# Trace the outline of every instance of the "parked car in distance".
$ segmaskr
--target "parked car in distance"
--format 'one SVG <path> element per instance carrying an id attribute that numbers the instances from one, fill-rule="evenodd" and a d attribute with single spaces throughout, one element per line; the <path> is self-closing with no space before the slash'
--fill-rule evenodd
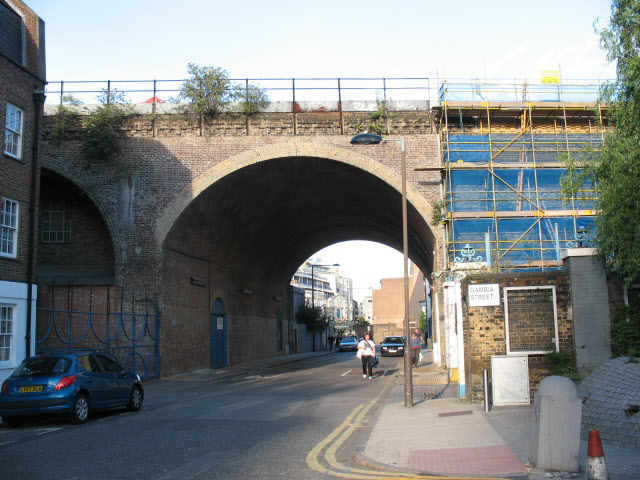
<path id="1" fill-rule="evenodd" d="M 383 339 L 380 345 L 380 349 L 382 356 L 404 356 L 405 336 L 388 336 Z"/>
<path id="2" fill-rule="evenodd" d="M 31 415 L 54 414 L 68 414 L 72 423 L 79 424 L 86 422 L 91 411 L 125 406 L 130 411 L 137 411 L 141 408 L 144 396 L 143 386 L 139 376 L 126 370 L 114 360 L 102 354 L 92 352 L 39 355 L 27 358 L 18 367 L 2 384 L 0 391 L 0 415 L 4 424 L 16 427 L 24 417 Z"/>
<path id="3" fill-rule="evenodd" d="M 357 349 L 357 345 L 358 341 L 356 338 L 352 337 L 346 337 L 342 339 L 341 339 L 340 343 L 338 347 L 340 352 L 341 351 L 356 351 Z"/>

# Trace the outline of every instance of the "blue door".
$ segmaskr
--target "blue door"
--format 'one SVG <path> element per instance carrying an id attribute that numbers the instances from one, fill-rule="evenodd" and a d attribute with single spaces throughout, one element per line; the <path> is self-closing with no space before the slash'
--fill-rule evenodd
<path id="1" fill-rule="evenodd" d="M 221 368 L 227 366 L 227 325 L 226 312 L 222 300 L 218 298 L 214 303 L 210 319 L 210 368 Z"/>

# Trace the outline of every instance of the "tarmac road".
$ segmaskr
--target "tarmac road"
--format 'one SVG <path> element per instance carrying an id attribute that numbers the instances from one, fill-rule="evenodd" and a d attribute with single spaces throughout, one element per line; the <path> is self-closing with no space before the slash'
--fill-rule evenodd
<path id="1" fill-rule="evenodd" d="M 341 478 L 378 478 L 389 475 L 375 474 L 355 465 L 351 458 L 359 427 L 370 421 L 385 392 L 385 386 L 392 384 L 391 372 L 380 371 L 374 380 L 363 379 L 355 355 L 349 352 L 308 358 L 297 362 L 254 371 L 213 381 L 206 375 L 184 375 L 150 382 L 145 387 L 146 398 L 142 410 L 136 413 L 125 413 L 121 410 L 96 414 L 83 426 L 71 426 L 62 418 L 37 419 L 16 429 L 0 428 L 0 464 L 6 478 L 51 479 L 201 479 L 294 478 L 298 479 Z M 397 363 L 396 359 L 384 361 L 390 367 Z"/>

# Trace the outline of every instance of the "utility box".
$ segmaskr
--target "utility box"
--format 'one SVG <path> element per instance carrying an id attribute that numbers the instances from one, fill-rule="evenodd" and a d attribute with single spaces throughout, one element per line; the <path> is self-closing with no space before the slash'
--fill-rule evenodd
<path id="1" fill-rule="evenodd" d="M 579 456 L 582 401 L 578 395 L 576 386 L 569 378 L 558 376 L 551 376 L 542 380 L 534 397 L 534 403 L 532 425 L 532 437 L 529 461 L 537 468 L 545 470 L 575 472 L 579 472 Z"/>
<path id="2" fill-rule="evenodd" d="M 524 355 L 498 355 L 491 357 L 492 393 L 493 405 L 517 405 L 521 404 L 530 405 L 528 356 Z"/>

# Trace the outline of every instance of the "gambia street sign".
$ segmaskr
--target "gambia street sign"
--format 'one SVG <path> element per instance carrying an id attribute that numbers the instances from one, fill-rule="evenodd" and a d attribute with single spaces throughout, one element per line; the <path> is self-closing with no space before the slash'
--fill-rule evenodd
<path id="1" fill-rule="evenodd" d="M 486 306 L 500 306 L 499 284 L 470 284 L 468 288 L 469 307 Z"/>

